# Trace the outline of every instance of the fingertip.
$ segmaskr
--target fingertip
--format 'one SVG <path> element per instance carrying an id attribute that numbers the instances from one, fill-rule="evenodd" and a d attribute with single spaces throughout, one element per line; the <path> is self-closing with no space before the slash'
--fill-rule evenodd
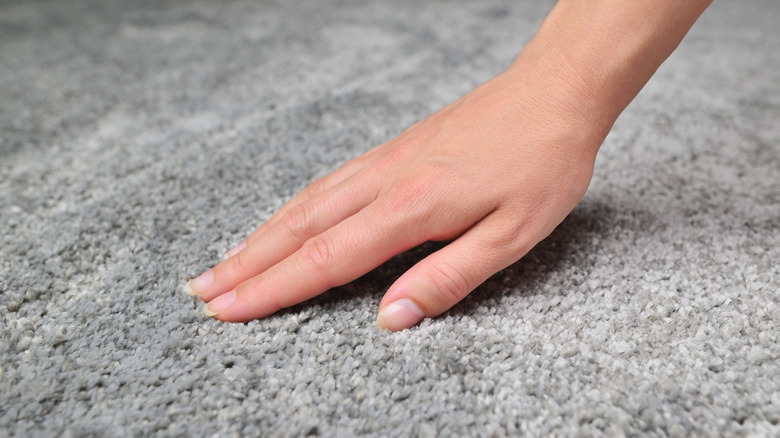
<path id="1" fill-rule="evenodd" d="M 183 285 L 183 291 L 189 296 L 197 296 L 197 295 L 193 290 L 189 283 L 190 282 L 188 282 Z"/>
<path id="2" fill-rule="evenodd" d="M 202 310 L 206 316 L 213 317 L 225 311 L 235 302 L 236 298 L 236 291 L 232 290 L 215 298 L 205 305 Z"/>
<path id="3" fill-rule="evenodd" d="M 408 298 L 402 298 L 395 301 L 381 309 L 377 317 L 377 324 L 380 329 L 392 331 L 399 331 L 410 328 L 420 323 L 426 316 L 423 310 L 415 302 Z"/>
<path id="4" fill-rule="evenodd" d="M 187 294 L 191 296 L 197 296 L 202 297 L 206 291 L 210 288 L 214 281 L 214 269 L 210 269 L 194 279 L 191 280 L 185 284 L 184 289 Z"/>

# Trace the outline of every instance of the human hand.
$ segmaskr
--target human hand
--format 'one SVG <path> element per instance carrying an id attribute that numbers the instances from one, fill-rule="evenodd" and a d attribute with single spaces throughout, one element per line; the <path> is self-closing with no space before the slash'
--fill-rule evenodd
<path id="1" fill-rule="evenodd" d="M 393 256 L 429 240 L 453 240 L 448 245 L 419 262 L 399 278 L 383 297 L 377 322 L 382 329 L 401 330 L 446 311 L 493 274 L 518 260 L 557 226 L 582 198 L 589 184 L 597 151 L 613 123 L 712 0 L 604 3 L 560 0 L 510 69 L 386 143 L 375 148 L 307 187 L 229 254 L 227 260 L 188 283 L 187 290 L 208 302 L 203 312 L 224 321 L 244 321 L 261 318 L 360 277 Z"/>
<path id="2" fill-rule="evenodd" d="M 227 255 L 228 259 L 189 283 L 186 290 L 208 302 L 203 312 L 223 321 L 246 321 L 264 317 L 360 277 L 396 255 L 428 241 L 453 241 L 406 271 L 389 289 L 380 304 L 377 325 L 396 332 L 445 312 L 492 275 L 515 262 L 552 231 L 580 201 L 590 182 L 596 153 L 610 126 L 587 114 L 584 97 L 559 84 L 532 63 L 520 60 L 510 69 L 391 140 L 344 164 L 341 168 L 311 184 Z"/>

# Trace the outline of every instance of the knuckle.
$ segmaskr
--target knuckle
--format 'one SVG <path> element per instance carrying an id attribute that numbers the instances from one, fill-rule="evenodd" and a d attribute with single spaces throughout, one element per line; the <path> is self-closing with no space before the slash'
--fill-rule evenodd
<path id="1" fill-rule="evenodd" d="M 491 243 L 497 248 L 512 248 L 517 245 L 528 232 L 528 225 L 526 221 L 518 221 L 516 222 L 511 222 L 504 225 L 497 234 Z"/>
<path id="2" fill-rule="evenodd" d="M 352 158 L 343 163 L 340 168 L 346 171 L 349 171 L 360 168 L 364 165 L 365 158 L 362 156 Z"/>
<path id="3" fill-rule="evenodd" d="M 413 178 L 399 182 L 392 187 L 387 194 L 386 199 L 386 204 L 389 211 L 393 213 L 410 212 L 415 211 L 422 207 L 430 196 L 434 184 L 427 178 Z"/>
<path id="4" fill-rule="evenodd" d="M 375 160 L 373 164 L 373 169 L 375 173 L 384 173 L 394 169 L 414 152 L 414 149 L 419 145 L 415 142 L 407 140 L 393 142 L 392 146 L 382 153 L 382 155 Z"/>
<path id="5" fill-rule="evenodd" d="M 325 188 L 325 182 L 326 182 L 324 178 L 319 178 L 311 183 L 303 189 L 301 193 L 306 199 L 310 199 L 322 192 Z"/>
<path id="6" fill-rule="evenodd" d="M 331 244 L 321 236 L 315 236 L 306 241 L 300 250 L 300 258 L 305 268 L 315 271 L 324 272 L 331 261 L 333 256 Z"/>
<path id="7" fill-rule="evenodd" d="M 246 272 L 248 269 L 248 262 L 246 259 L 246 253 L 241 252 L 235 255 L 229 259 L 230 261 L 229 270 L 233 272 Z"/>
<path id="8" fill-rule="evenodd" d="M 311 222 L 310 215 L 307 208 L 301 205 L 294 207 L 287 212 L 282 220 L 282 223 L 288 235 L 290 235 L 296 238 L 303 238 L 307 237 L 311 231 Z"/>
<path id="9" fill-rule="evenodd" d="M 439 262 L 431 267 L 430 277 L 436 292 L 444 303 L 460 302 L 471 290 L 471 283 L 468 278 L 455 268 L 448 264 Z"/>
<path id="10" fill-rule="evenodd" d="M 547 224 L 544 210 L 541 208 L 533 214 L 518 212 L 503 221 L 494 239 L 491 240 L 490 245 L 497 257 L 509 256 L 516 259 L 523 257 L 529 250 L 545 237 L 550 234 L 557 224 Z"/>

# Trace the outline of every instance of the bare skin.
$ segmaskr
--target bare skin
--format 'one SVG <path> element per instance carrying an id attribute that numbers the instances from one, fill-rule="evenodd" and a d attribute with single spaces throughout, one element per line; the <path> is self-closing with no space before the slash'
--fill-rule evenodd
<path id="1" fill-rule="evenodd" d="M 493 274 L 516 262 L 553 231 L 583 197 L 591 180 L 596 153 L 615 120 L 680 41 L 711 0 L 634 0 L 561 0 L 509 69 L 393 139 L 348 162 L 339 169 L 308 186 L 229 254 L 226 260 L 187 284 L 187 291 L 208 302 L 203 312 L 222 321 L 246 321 L 263 317 L 316 296 L 333 287 L 353 281 L 394 256 L 427 241 L 452 241 L 408 270 L 390 288 L 379 305 L 378 327 L 398 331 L 445 312 Z"/>

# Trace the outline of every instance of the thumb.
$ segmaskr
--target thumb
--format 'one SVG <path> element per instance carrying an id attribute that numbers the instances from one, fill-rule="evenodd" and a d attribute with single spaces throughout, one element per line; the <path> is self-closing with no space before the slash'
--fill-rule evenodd
<path id="1" fill-rule="evenodd" d="M 459 302 L 478 286 L 494 274 L 515 262 L 531 248 L 519 249 L 524 247 L 515 233 L 501 232 L 506 228 L 506 223 L 497 219 L 494 215 L 490 215 L 473 226 L 452 243 L 425 258 L 410 269 L 393 284 L 385 295 L 380 305 L 377 323 L 380 328 L 392 331 L 399 331 L 414 326 L 427 317 L 431 318 L 444 312 Z"/>

